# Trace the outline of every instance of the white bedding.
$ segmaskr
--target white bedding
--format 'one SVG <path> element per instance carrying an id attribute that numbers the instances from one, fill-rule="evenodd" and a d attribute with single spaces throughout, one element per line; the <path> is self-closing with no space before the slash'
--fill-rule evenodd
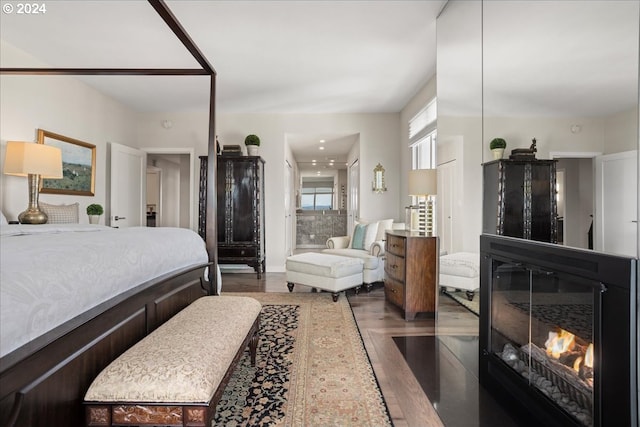
<path id="1" fill-rule="evenodd" d="M 205 244 L 199 235 L 191 230 L 165 227 L 154 228 L 138 227 L 117 229 L 98 225 L 60 224 L 39 225 L 0 225 L 0 358 L 57 326 L 127 290 L 151 279 L 181 268 L 208 262 Z"/>

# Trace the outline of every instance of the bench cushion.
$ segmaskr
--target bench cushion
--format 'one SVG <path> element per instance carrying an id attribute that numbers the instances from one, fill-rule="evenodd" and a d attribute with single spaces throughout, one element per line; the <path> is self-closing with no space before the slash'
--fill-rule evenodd
<path id="1" fill-rule="evenodd" d="M 96 377 L 85 396 L 85 402 L 172 403 L 183 403 L 206 404 L 210 401 L 261 310 L 261 304 L 253 298 L 234 296 L 209 296 L 198 299 L 124 353 L 109 365 Z"/>
<path id="2" fill-rule="evenodd" d="M 461 252 L 440 256 L 440 274 L 473 278 L 479 276 L 479 254 L 475 253 Z"/>
<path id="3" fill-rule="evenodd" d="M 310 252 L 291 256 L 286 259 L 286 270 L 289 272 L 298 272 L 316 276 L 335 278 L 339 278 L 358 274 L 362 275 L 363 265 L 363 261 L 360 259 L 327 254 L 323 253 L 314 253 Z"/>

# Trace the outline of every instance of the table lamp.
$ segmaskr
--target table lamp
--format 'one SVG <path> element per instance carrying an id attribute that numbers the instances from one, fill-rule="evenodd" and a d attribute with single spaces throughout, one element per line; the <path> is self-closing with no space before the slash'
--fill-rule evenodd
<path id="1" fill-rule="evenodd" d="M 419 169 L 409 171 L 408 184 L 409 195 L 418 197 L 418 230 L 421 234 L 425 234 L 429 236 L 433 235 L 433 202 L 431 197 L 437 194 L 437 169 Z"/>
<path id="2" fill-rule="evenodd" d="M 18 219 L 20 223 L 27 224 L 43 224 L 47 222 L 47 216 L 39 207 L 39 187 L 41 178 L 62 178 L 62 157 L 60 148 L 35 143 L 16 141 L 8 141 L 6 150 L 4 168 L 4 174 L 11 175 L 28 177 L 29 199 L 29 205 L 26 211 L 19 214 Z"/>

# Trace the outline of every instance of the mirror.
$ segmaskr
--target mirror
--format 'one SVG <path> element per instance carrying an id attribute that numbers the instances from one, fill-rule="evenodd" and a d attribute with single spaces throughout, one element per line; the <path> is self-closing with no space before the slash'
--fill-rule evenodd
<path id="1" fill-rule="evenodd" d="M 566 2 L 504 1 L 465 2 L 455 0 L 448 3 L 438 20 L 438 132 L 447 156 L 451 157 L 449 146 L 462 145 L 464 156 L 473 156 L 471 172 L 465 168 L 462 183 L 456 194 L 466 201 L 470 194 L 481 193 L 482 172 L 476 165 L 494 160 L 489 145 L 493 138 L 504 138 L 507 143 L 505 158 L 515 149 L 527 149 L 535 137 L 537 142 L 536 159 L 558 159 L 559 193 L 562 211 L 557 214 L 563 220 L 563 243 L 571 246 L 637 255 L 637 201 L 638 187 L 637 173 L 619 174 L 624 185 L 607 185 L 607 179 L 622 157 L 628 156 L 637 169 L 638 155 L 638 61 L 639 3 L 623 1 L 586 1 Z M 617 205 L 614 200 L 622 200 L 627 213 L 619 220 L 603 219 L 603 211 Z M 613 246 L 607 239 L 615 235 L 628 237 L 635 246 L 631 249 Z M 476 207 L 481 210 L 482 200 L 474 201 L 466 216 L 469 220 Z M 469 149 L 478 138 L 482 140 L 480 153 Z M 607 228 L 623 222 L 626 228 L 621 231 Z M 595 182 L 606 182 L 599 189 Z M 591 227 L 593 241 L 589 243 Z"/>
<path id="2" fill-rule="evenodd" d="M 449 1 L 437 20 L 437 116 L 438 138 L 437 147 L 438 193 L 436 203 L 436 220 L 441 249 L 448 253 L 461 252 L 479 252 L 479 236 L 482 225 L 482 193 L 482 32 L 481 22 L 482 3 L 478 1 Z"/>
<path id="3" fill-rule="evenodd" d="M 372 190 L 376 193 L 381 193 L 387 190 L 385 182 L 384 174 L 385 170 L 379 162 L 373 171 L 373 175 Z"/>

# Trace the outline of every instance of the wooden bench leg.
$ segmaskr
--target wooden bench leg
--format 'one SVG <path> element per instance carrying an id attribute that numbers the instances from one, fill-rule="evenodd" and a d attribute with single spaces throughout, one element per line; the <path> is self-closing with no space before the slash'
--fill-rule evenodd
<path id="1" fill-rule="evenodd" d="M 254 366 L 256 365 L 257 345 L 258 347 L 259 338 L 258 331 L 259 333 L 259 329 L 258 327 L 252 336 L 249 343 L 249 348 L 251 361 L 251 365 Z"/>

